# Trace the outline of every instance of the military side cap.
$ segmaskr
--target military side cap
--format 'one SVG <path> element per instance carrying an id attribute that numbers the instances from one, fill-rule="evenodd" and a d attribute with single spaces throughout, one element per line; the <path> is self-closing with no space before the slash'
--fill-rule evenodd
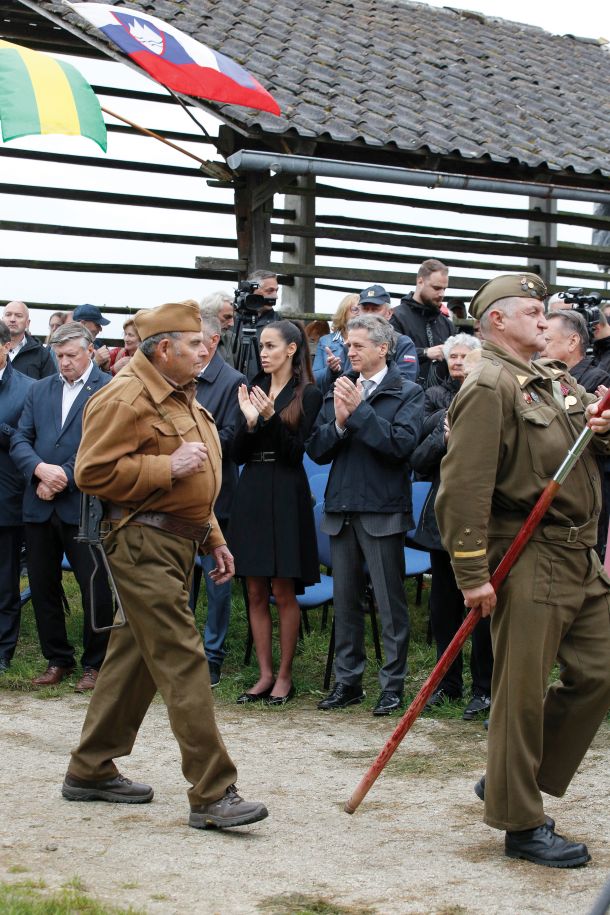
<path id="1" fill-rule="evenodd" d="M 542 299 L 547 295 L 546 286 L 539 276 L 529 273 L 516 273 L 498 276 L 485 283 L 476 293 L 470 303 L 469 312 L 473 318 L 480 319 L 483 314 L 492 304 L 500 299 L 512 297 L 520 297 Z"/>
<path id="2" fill-rule="evenodd" d="M 143 341 L 150 337 L 163 333 L 182 332 L 201 332 L 201 319 L 199 305 L 193 299 L 178 303 L 167 303 L 152 309 L 138 311 L 133 319 L 138 334 Z"/>
<path id="3" fill-rule="evenodd" d="M 388 304 L 392 301 L 390 295 L 383 286 L 376 284 L 364 289 L 359 296 L 359 304 L 362 305 L 370 304 L 375 305 L 381 305 Z"/>

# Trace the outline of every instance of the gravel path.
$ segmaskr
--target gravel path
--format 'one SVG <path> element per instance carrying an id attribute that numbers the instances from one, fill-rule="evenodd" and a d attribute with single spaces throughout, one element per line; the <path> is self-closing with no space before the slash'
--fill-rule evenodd
<path id="1" fill-rule="evenodd" d="M 271 814 L 264 823 L 234 831 L 198 831 L 186 827 L 187 804 L 178 753 L 162 703 L 155 702 L 146 719 L 131 759 L 122 761 L 122 772 L 155 786 L 155 802 L 142 806 L 67 803 L 58 792 L 71 746 L 77 741 L 88 700 L 79 696 L 50 699 L 0 691 L 0 741 L 3 776 L 3 800 L 0 821 L 0 879 L 41 878 L 53 889 L 78 876 L 90 894 L 109 904 L 137 907 L 148 913 L 217 913 L 231 915 L 298 910 L 295 902 L 281 909 L 267 901 L 296 894 L 344 907 L 355 914 L 493 915 L 559 912 L 586 915 L 610 870 L 610 810 L 607 799 L 610 727 L 606 721 L 565 799 L 548 799 L 548 813 L 557 818 L 561 833 L 587 841 L 594 863 L 575 871 L 552 870 L 506 859 L 502 853 L 503 835 L 484 826 L 472 786 L 485 767 L 485 734 L 479 723 L 420 719 L 355 815 L 345 815 L 342 806 L 395 725 L 360 709 L 322 715 L 306 698 L 282 709 L 242 709 L 220 703 L 217 713 L 221 730 L 240 771 L 239 788 L 244 797 L 265 800 Z"/>

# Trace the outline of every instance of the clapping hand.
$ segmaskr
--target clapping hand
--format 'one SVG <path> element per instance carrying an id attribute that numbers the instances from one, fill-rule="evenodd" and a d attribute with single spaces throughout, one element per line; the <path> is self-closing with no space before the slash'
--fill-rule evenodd
<path id="1" fill-rule="evenodd" d="M 253 429 L 257 425 L 259 415 L 258 411 L 250 399 L 249 393 L 246 384 L 241 384 L 238 390 L 238 400 L 240 409 L 246 420 L 249 429 Z"/>
<path id="2" fill-rule="evenodd" d="M 274 412 L 274 401 L 272 396 L 268 396 L 260 387 L 254 387 L 250 394 L 250 401 L 255 407 L 258 413 L 266 420 L 270 419 Z"/>
<path id="3" fill-rule="evenodd" d="M 342 367 L 341 359 L 333 353 L 330 347 L 326 346 L 325 349 L 327 356 L 326 362 L 327 366 L 334 375 L 340 372 Z"/>

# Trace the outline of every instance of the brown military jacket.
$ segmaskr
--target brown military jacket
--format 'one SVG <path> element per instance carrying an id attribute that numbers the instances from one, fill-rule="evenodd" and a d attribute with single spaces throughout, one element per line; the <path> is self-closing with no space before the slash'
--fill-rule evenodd
<path id="1" fill-rule="evenodd" d="M 444 546 L 450 554 L 459 588 L 475 588 L 490 580 L 490 551 L 495 568 L 498 539 L 512 540 L 585 425 L 585 406 L 596 400 L 572 379 L 563 363 L 551 361 L 525 363 L 491 343 L 485 341 L 481 363 L 466 380 L 449 410 L 450 432 L 447 453 L 441 464 L 441 484 L 435 503 L 435 511 Z M 610 437 L 596 434 L 557 494 L 532 539 L 561 543 L 570 548 L 592 547 L 597 541 L 597 521 L 601 504 L 600 476 L 594 453 L 610 453 Z"/>
<path id="2" fill-rule="evenodd" d="M 137 351 L 128 364 L 101 393 L 106 396 L 90 398 L 84 413 L 82 438 L 76 459 L 75 478 L 78 487 L 85 492 L 132 510 L 137 509 L 156 489 L 162 492 L 145 509 L 169 513 L 200 524 L 213 523 L 205 547 L 207 551 L 225 543 L 213 513 L 213 506 L 221 486 L 221 449 L 213 418 L 194 398 L 194 389 L 188 392 L 175 388 L 162 376 L 141 352 Z M 172 480 L 169 457 L 183 441 L 206 443 L 208 456 L 200 471 L 190 476 Z"/>

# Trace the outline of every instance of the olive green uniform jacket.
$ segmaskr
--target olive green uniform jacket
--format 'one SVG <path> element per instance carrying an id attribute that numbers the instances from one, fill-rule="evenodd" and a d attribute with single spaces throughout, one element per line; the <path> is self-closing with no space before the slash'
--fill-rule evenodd
<path id="1" fill-rule="evenodd" d="M 451 429 L 447 453 L 441 465 L 441 486 L 434 506 L 444 546 L 449 551 L 459 587 L 463 589 L 481 585 L 490 580 L 489 547 L 494 538 L 514 537 L 585 425 L 585 406 L 597 399 L 578 385 L 561 362 L 542 361 L 526 364 L 493 344 L 485 342 L 481 363 L 463 384 L 448 413 Z M 532 539 L 547 542 L 561 541 L 568 549 L 595 546 L 597 518 L 601 508 L 600 476 L 594 453 L 610 453 L 610 438 L 596 435 L 556 496 Z"/>
<path id="2" fill-rule="evenodd" d="M 608 582 L 594 549 L 600 502 L 600 479 L 594 452 L 608 449 L 608 436 L 595 435 L 564 483 L 533 536 L 498 591 L 497 604 L 490 620 L 494 657 L 485 794 L 485 823 L 510 832 L 536 828 L 545 821 L 541 790 L 556 797 L 564 794 L 610 705 L 610 603 Z M 466 590 L 486 583 L 544 489 L 585 425 L 585 405 L 595 399 L 578 386 L 561 362 L 523 363 L 502 349 L 485 342 L 480 368 L 467 379 L 449 410 L 451 428 L 435 509 L 443 543 L 450 554 L 459 587 Z M 560 679 L 549 687 L 549 677 L 557 660 L 560 666 Z"/>

